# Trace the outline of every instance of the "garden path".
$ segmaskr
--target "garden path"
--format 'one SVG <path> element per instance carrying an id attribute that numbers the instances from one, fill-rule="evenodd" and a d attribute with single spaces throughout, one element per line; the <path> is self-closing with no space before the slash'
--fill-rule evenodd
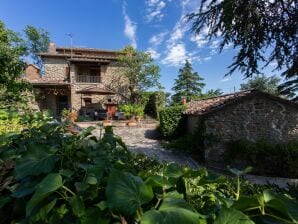
<path id="1" fill-rule="evenodd" d="M 177 152 L 173 152 L 169 150 L 165 150 L 161 145 L 158 139 L 158 132 L 154 129 L 156 129 L 156 125 L 152 124 L 150 125 L 142 125 L 135 127 L 129 127 L 127 126 L 123 127 L 119 126 L 113 127 L 114 133 L 122 138 L 122 139 L 132 153 L 138 153 L 146 155 L 147 157 L 155 159 L 161 162 L 165 161 L 168 162 L 175 162 L 182 165 L 188 166 L 192 168 L 197 168 L 199 164 L 190 157 Z M 94 135 L 100 135 L 100 130 L 99 128 L 94 131 Z M 81 127 L 86 127 L 86 124 L 82 124 L 76 123 Z"/>

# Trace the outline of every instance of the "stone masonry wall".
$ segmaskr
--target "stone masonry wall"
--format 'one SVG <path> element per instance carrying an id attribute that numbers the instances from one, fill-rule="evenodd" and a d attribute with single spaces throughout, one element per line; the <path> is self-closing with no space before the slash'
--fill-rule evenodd
<path id="1" fill-rule="evenodd" d="M 68 71 L 68 65 L 65 59 L 55 58 L 45 58 L 44 61 L 45 76 L 44 77 L 45 80 L 60 81 L 67 81 L 68 79 L 67 69 Z"/>
<path id="2" fill-rule="evenodd" d="M 94 86 L 96 85 L 85 84 L 81 83 L 83 84 L 72 84 L 71 89 L 71 109 L 75 111 L 79 111 L 81 107 L 81 105 L 82 104 L 82 106 L 85 106 L 84 100 L 82 100 L 82 103 L 81 102 L 81 94 L 75 92 L 77 91 L 88 87 Z M 103 103 L 108 101 L 107 100 L 108 96 L 103 95 L 99 95 L 95 94 L 94 95 L 88 94 L 82 94 L 82 99 L 87 98 L 91 98 L 92 102 L 92 106 L 96 109 L 102 109 Z"/>
<path id="3" fill-rule="evenodd" d="M 41 76 L 39 72 L 39 69 L 38 69 L 34 66 L 30 64 L 30 65 L 27 66 L 25 71 L 26 77 L 29 81 L 33 81 L 40 80 L 41 78 Z"/>
<path id="4" fill-rule="evenodd" d="M 298 140 L 298 109 L 294 107 L 266 97 L 257 95 L 250 99 L 245 100 L 208 115 L 205 119 L 206 132 L 214 135 L 221 141 L 214 144 L 210 148 L 206 150 L 206 161 L 209 163 L 220 164 L 222 161 L 222 155 L 224 151 L 224 142 L 231 140 L 244 139 L 251 141 L 255 141 L 264 139 L 276 143 L 281 143 L 294 140 Z M 190 131 L 195 127 L 194 124 L 198 122 L 199 117 L 192 117 L 190 116 L 188 120 L 188 127 Z"/>
<path id="5" fill-rule="evenodd" d="M 75 111 L 80 111 L 81 105 L 84 106 L 84 99 L 81 104 L 81 95 L 76 93 L 79 90 L 89 87 L 93 87 L 98 86 L 106 88 L 115 92 L 117 94 L 112 96 L 100 95 L 89 95 L 83 94 L 82 98 L 92 98 L 92 106 L 96 109 L 100 109 L 104 108 L 104 103 L 106 103 L 111 96 L 113 102 L 119 103 L 125 101 L 125 96 L 127 96 L 127 80 L 121 74 L 121 70 L 116 66 L 112 64 L 106 65 L 101 65 L 101 77 L 102 83 L 76 83 L 78 69 L 76 65 L 73 63 L 69 69 L 68 65 L 65 59 L 55 58 L 44 58 L 45 73 L 44 80 L 70 82 L 71 86 L 70 103 L 70 108 Z M 48 103 L 48 107 L 54 110 L 56 109 L 52 101 Z M 68 77 L 68 69 L 70 73 L 70 77 Z M 44 103 L 47 104 L 47 102 Z"/>
<path id="6" fill-rule="evenodd" d="M 118 94 L 119 101 L 123 101 L 127 100 L 124 98 L 129 96 L 128 87 L 128 82 L 127 78 L 123 75 L 122 74 L 122 68 L 119 67 L 112 64 L 110 64 L 110 65 L 102 67 L 102 83 L 108 88 Z"/>

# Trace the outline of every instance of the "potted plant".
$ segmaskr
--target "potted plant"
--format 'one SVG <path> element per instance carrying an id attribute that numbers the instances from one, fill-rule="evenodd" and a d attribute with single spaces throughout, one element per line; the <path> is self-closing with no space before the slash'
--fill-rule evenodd
<path id="1" fill-rule="evenodd" d="M 133 114 L 133 105 L 129 104 L 121 104 L 123 105 L 119 105 L 119 110 L 124 113 L 125 118 L 127 119 L 131 119 Z"/>
<path id="2" fill-rule="evenodd" d="M 136 117 L 135 118 L 137 122 L 140 122 L 141 119 L 144 115 L 144 110 L 143 106 L 135 106 L 134 110 Z"/>

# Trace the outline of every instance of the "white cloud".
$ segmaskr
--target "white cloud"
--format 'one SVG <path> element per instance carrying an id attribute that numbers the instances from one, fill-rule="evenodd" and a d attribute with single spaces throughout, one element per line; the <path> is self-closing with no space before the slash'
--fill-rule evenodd
<path id="1" fill-rule="evenodd" d="M 202 48 L 206 46 L 209 42 L 208 38 L 207 37 L 208 34 L 210 30 L 209 27 L 205 26 L 201 31 L 200 33 L 196 34 L 195 34 L 189 39 L 192 41 L 196 43 L 198 47 L 198 48 Z"/>
<path id="2" fill-rule="evenodd" d="M 275 67 L 279 64 L 275 61 L 270 63 L 269 62 L 269 66 Z"/>
<path id="3" fill-rule="evenodd" d="M 212 57 L 210 56 L 206 56 L 208 57 L 204 57 L 203 60 L 204 61 L 208 61 L 212 59 Z"/>
<path id="4" fill-rule="evenodd" d="M 125 25 L 124 29 L 124 33 L 127 38 L 131 41 L 131 45 L 135 48 L 137 48 L 137 40 L 136 36 L 137 24 L 131 20 L 127 13 L 126 8 L 126 2 L 124 2 L 123 5 L 123 13 Z"/>
<path id="5" fill-rule="evenodd" d="M 160 21 L 164 16 L 164 15 L 163 11 L 166 6 L 166 2 L 163 0 L 147 0 L 146 3 L 147 11 L 147 15 L 145 17 L 148 23 L 154 20 Z"/>
<path id="6" fill-rule="evenodd" d="M 214 40 L 213 40 L 210 45 L 210 48 L 213 49 L 218 49 L 220 44 L 220 40 L 218 39 Z"/>
<path id="7" fill-rule="evenodd" d="M 220 82 L 227 82 L 232 80 L 233 79 L 229 76 L 230 77 L 226 77 L 220 80 Z"/>
<path id="8" fill-rule="evenodd" d="M 196 55 L 188 53 L 183 43 L 178 43 L 178 44 L 174 46 L 168 51 L 167 56 L 160 62 L 166 65 L 176 66 L 180 66 L 184 64 L 186 59 L 190 61 L 190 62 L 194 60 Z"/>
<path id="9" fill-rule="evenodd" d="M 185 20 L 185 15 L 190 12 L 194 11 L 194 10 L 198 5 L 198 1 L 194 0 L 183 0 L 180 2 L 181 8 L 181 14 L 180 18 L 176 23 L 174 27 L 171 32 L 171 34 L 166 44 L 165 58 L 161 62 L 169 66 L 179 66 L 184 63 L 187 58 L 189 61 L 193 61 L 201 59 L 198 57 L 196 52 L 189 52 L 186 48 L 184 41 L 183 43 L 185 33 L 189 30 L 189 25 Z"/>
<path id="10" fill-rule="evenodd" d="M 151 57 L 155 60 L 159 58 L 160 58 L 160 53 L 156 52 L 158 51 L 152 48 L 148 48 L 147 51 L 147 52 L 151 54 Z"/>
<path id="11" fill-rule="evenodd" d="M 167 32 L 161 32 L 161 33 L 154 35 L 149 39 L 149 43 L 155 47 L 159 46 L 164 40 L 166 35 L 167 35 Z"/>

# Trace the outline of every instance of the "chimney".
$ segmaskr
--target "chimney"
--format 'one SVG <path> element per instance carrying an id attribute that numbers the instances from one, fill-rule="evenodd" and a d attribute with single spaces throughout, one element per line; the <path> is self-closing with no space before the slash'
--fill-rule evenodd
<path id="1" fill-rule="evenodd" d="M 56 54 L 56 47 L 55 43 L 52 42 L 49 44 L 48 53 L 55 54 Z"/>
<path id="2" fill-rule="evenodd" d="M 183 97 L 181 101 L 182 106 L 183 105 L 186 105 L 187 103 L 187 101 L 185 97 Z"/>

